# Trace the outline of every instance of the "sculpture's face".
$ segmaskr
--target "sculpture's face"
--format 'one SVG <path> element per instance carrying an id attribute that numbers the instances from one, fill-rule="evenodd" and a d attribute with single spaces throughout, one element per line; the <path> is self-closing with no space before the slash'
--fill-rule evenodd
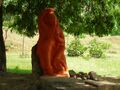
<path id="1" fill-rule="evenodd" d="M 42 15 L 43 17 L 42 16 L 43 20 L 42 22 L 48 27 L 52 29 L 49 30 L 53 30 L 54 26 L 55 27 L 57 20 L 57 19 L 54 13 L 54 8 L 46 8 L 45 11 L 43 11 Z"/>
<path id="2" fill-rule="evenodd" d="M 42 12 L 45 14 L 53 14 L 55 10 L 54 8 L 47 8 Z"/>

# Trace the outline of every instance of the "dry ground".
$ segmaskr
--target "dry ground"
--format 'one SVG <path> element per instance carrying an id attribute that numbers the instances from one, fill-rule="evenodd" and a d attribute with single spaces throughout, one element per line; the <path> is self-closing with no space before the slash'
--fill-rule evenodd
<path id="1" fill-rule="evenodd" d="M 120 79 L 112 78 L 101 78 L 103 77 L 99 78 L 102 80 L 97 81 L 93 81 L 91 82 L 96 82 L 96 84 L 86 83 L 84 83 L 88 81 L 86 79 L 86 81 L 78 79 L 72 78 L 64 78 L 50 77 L 46 77 L 34 78 L 32 75 L 28 74 L 30 75 L 25 74 L 27 75 L 20 74 L 22 75 L 18 74 L 8 73 L 0 73 L 0 90 L 120 90 Z"/>
<path id="2" fill-rule="evenodd" d="M 21 52 L 23 49 L 23 37 L 24 39 L 24 51 L 27 53 L 31 52 L 31 47 L 35 45 L 37 42 L 39 36 L 38 34 L 35 36 L 31 38 L 25 37 L 21 35 L 15 34 L 17 33 L 11 33 L 9 30 L 7 33 L 7 38 L 5 39 L 5 43 L 9 52 Z M 112 53 L 116 53 L 116 54 L 120 53 L 120 36 L 107 36 L 99 38 L 100 37 L 94 37 L 86 36 L 86 38 L 79 39 L 81 40 L 81 43 L 86 44 L 88 44 L 91 40 L 96 39 L 100 41 L 107 42 L 111 44 L 113 46 L 110 48 L 110 52 Z M 68 34 L 66 38 L 65 36 L 66 44 L 66 48 L 68 44 L 73 40 L 73 36 L 69 35 Z M 5 31 L 4 33 L 4 37 L 6 37 Z"/>

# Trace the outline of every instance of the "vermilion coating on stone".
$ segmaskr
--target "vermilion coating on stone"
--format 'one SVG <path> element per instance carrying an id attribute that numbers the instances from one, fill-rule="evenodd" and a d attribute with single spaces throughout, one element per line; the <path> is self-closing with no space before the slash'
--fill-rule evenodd
<path id="1" fill-rule="evenodd" d="M 37 48 L 36 52 L 38 57 L 39 57 L 40 61 L 40 66 L 42 67 L 43 71 L 43 76 L 56 76 L 65 77 L 69 77 L 69 74 L 67 68 L 66 59 L 64 54 L 65 46 L 65 41 L 63 33 L 59 25 L 59 23 L 54 13 L 54 9 L 52 8 L 48 8 L 46 9 L 39 15 L 38 19 L 38 23 L 39 35 L 40 33 L 39 39 L 37 43 Z"/>

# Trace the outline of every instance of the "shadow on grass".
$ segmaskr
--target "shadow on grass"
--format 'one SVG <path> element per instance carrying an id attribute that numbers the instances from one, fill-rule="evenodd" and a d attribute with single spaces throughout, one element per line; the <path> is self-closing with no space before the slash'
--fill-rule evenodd
<path id="1" fill-rule="evenodd" d="M 16 68 L 12 69 L 7 69 L 7 73 L 8 72 L 19 74 L 31 74 L 33 72 L 31 70 L 27 70 Z"/>

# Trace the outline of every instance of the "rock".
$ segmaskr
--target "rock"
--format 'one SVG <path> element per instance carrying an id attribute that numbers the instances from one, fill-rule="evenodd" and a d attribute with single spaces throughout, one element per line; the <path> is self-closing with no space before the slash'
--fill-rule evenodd
<path id="1" fill-rule="evenodd" d="M 92 71 L 88 73 L 90 79 L 93 80 L 98 80 L 98 76 L 97 76 L 96 72 Z"/>
<path id="2" fill-rule="evenodd" d="M 36 45 L 32 47 L 32 56 L 31 54 L 32 62 L 32 75 L 33 73 L 34 77 L 38 77 L 42 75 L 43 73 L 42 68 L 40 66 L 39 58 L 37 57 L 36 52 Z"/>
<path id="3" fill-rule="evenodd" d="M 41 77 L 38 82 L 39 83 L 38 86 L 39 90 L 95 90 L 95 87 L 87 85 L 86 86 L 83 80 L 76 79 L 74 78 L 70 78 L 56 77 Z"/>
<path id="4" fill-rule="evenodd" d="M 70 77 L 77 78 L 76 73 L 74 70 L 69 70 Z"/>
<path id="5" fill-rule="evenodd" d="M 83 80 L 87 80 L 88 78 L 88 74 L 83 72 L 79 72 L 78 74 L 78 78 L 79 77 Z"/>

